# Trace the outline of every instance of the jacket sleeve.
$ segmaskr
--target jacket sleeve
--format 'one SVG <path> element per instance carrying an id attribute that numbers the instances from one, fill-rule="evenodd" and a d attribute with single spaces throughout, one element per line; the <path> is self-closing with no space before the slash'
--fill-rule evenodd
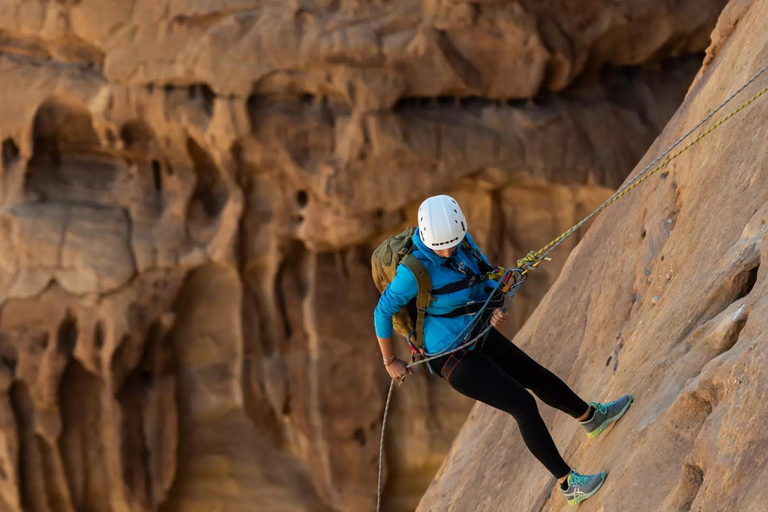
<path id="1" fill-rule="evenodd" d="M 374 322 L 376 334 L 379 338 L 388 338 L 392 336 L 393 332 L 392 317 L 411 300 L 417 296 L 418 292 L 418 284 L 416 279 L 412 272 L 406 266 L 402 264 L 398 266 L 394 279 L 384 291 L 374 312 Z"/>

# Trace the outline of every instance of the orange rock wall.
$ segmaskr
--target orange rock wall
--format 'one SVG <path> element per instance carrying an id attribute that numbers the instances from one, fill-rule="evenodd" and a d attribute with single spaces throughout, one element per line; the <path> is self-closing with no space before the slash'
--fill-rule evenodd
<path id="1" fill-rule="evenodd" d="M 0 509 L 12 511 L 143 510 L 238 511 L 258 502 L 265 511 L 369 510 L 374 502 L 378 439 L 387 379 L 379 364 L 371 318 L 377 298 L 367 267 L 372 247 L 385 235 L 411 222 L 414 208 L 427 194 L 451 192 L 464 204 L 473 233 L 491 258 L 503 264 L 548 241 L 602 201 L 621 182 L 682 101 L 724 1 L 635 1 L 612 7 L 600 2 L 341 1 L 173 0 L 82 0 L 78 1 L 8 0 L 0 4 L 0 485 Z M 392 510 L 412 510 L 440 464 L 471 406 L 436 380 L 419 377 L 397 396 L 387 450 L 387 506 Z M 575 240 L 569 241 L 518 297 L 511 334 L 522 325 L 558 274 Z"/>
<path id="2" fill-rule="evenodd" d="M 764 95 L 602 215 L 571 254 L 559 278 L 514 340 L 564 379 L 585 399 L 603 401 L 631 392 L 637 400 L 619 423 L 591 441 L 575 421 L 542 405 L 541 410 L 567 462 L 585 473 L 608 471 L 609 477 L 600 492 L 579 506 L 579 511 L 757 511 L 765 509 L 768 443 L 765 433 L 767 363 L 765 262 L 768 255 L 763 239 L 768 221 L 768 185 L 763 137 L 768 106 Z M 544 468 L 527 452 L 512 418 L 485 406 L 475 406 L 454 445 L 417 511 L 562 511 L 570 509 Z M 696 124 L 768 62 L 768 39 L 764 30 L 768 1 L 732 1 L 720 17 L 705 63 L 685 101 L 637 167 L 637 171 Z M 768 76 L 763 75 L 692 137 L 698 135 L 768 85 Z"/>

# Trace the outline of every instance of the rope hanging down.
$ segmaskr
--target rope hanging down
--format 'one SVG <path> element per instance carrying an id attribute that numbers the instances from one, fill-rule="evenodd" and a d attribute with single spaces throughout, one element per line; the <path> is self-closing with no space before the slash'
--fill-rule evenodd
<path id="1" fill-rule="evenodd" d="M 677 158 L 762 96 L 768 91 L 768 85 L 706 130 L 681 149 L 669 156 L 677 147 L 727 105 L 732 100 L 768 70 L 768 63 L 755 74 L 676 141 L 639 172 L 602 204 L 579 222 L 537 251 L 531 251 L 523 258 L 517 261 L 518 269 L 508 269 L 507 274 L 515 271 L 517 279 L 495 289 L 494 294 L 499 290 L 504 294 L 514 295 L 519 287 L 524 281 L 529 270 L 534 269 L 543 261 L 548 260 L 547 255 L 590 220 L 633 189 L 664 168 Z M 376 512 L 380 512 L 381 500 L 381 486 L 385 432 L 389 407 L 395 380 L 390 382 L 385 406 L 381 434 L 378 473 L 378 491 Z M 408 368 L 464 348 L 475 343 L 485 335 L 490 328 L 486 325 L 478 336 L 454 349 L 434 355 L 427 359 L 408 364 Z M 481 316 L 480 311 L 467 328 L 473 327 Z M 507 301 L 504 307 L 505 311 L 511 301 Z M 490 296 L 483 309 L 487 306 Z"/>

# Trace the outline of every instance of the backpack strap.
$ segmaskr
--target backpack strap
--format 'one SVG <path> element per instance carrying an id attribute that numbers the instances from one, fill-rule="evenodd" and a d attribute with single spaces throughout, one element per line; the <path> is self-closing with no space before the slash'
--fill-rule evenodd
<path id="1" fill-rule="evenodd" d="M 449 294 L 481 284 L 492 279 L 498 278 L 505 270 L 500 267 L 493 267 L 486 263 L 479 251 L 470 245 L 466 238 L 462 241 L 461 248 L 476 259 L 480 270 L 480 274 L 468 274 L 462 270 L 458 270 L 467 276 L 463 279 L 446 285 L 431 291 L 433 296 Z"/>
<path id="2" fill-rule="evenodd" d="M 427 308 L 431 302 L 431 294 L 432 288 L 431 279 L 424 265 L 414 256 L 410 253 L 407 253 L 400 262 L 404 265 L 411 271 L 417 280 L 418 290 L 416 301 L 417 317 L 415 323 L 415 339 L 413 342 L 418 351 L 422 349 L 424 341 L 423 336 L 423 326 Z"/>
<path id="3" fill-rule="evenodd" d="M 473 256 L 477 259 L 478 263 L 481 273 L 486 274 L 492 273 L 495 269 L 484 260 L 478 249 L 477 249 L 470 244 L 466 237 L 461 241 L 461 247 L 467 252 Z"/>

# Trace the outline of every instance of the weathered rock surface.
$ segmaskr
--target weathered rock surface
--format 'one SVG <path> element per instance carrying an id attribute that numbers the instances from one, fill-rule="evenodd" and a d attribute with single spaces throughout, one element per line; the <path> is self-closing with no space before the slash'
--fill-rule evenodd
<path id="1" fill-rule="evenodd" d="M 607 197 L 652 142 L 684 97 L 724 1 L 634 1 L 618 7 L 602 3 L 429 1 L 363 2 L 151 1 L 16 1 L 0 2 L 0 487 L 0 510 L 40 512 L 78 510 L 241 510 L 258 502 L 262 510 L 369 510 L 374 499 L 380 420 L 387 383 L 373 338 L 371 313 L 377 298 L 367 265 L 373 243 L 412 220 L 414 207 L 425 195 L 448 190 L 464 203 L 473 232 L 491 258 L 504 263 L 550 240 Z M 389 509 L 412 510 L 433 476 L 471 405 L 433 379 L 414 378 L 396 398 L 387 455 Z M 569 240 L 519 296 L 511 333 L 521 325 L 555 279 L 576 240 Z"/>
<path id="2" fill-rule="evenodd" d="M 572 385 L 584 398 L 602 400 L 632 391 L 637 402 L 611 431 L 590 442 L 575 421 L 542 406 L 556 441 L 571 464 L 586 472 L 608 470 L 609 480 L 597 496 L 579 506 L 583 511 L 760 511 L 765 509 L 768 447 L 765 424 L 768 357 L 765 322 L 767 306 L 765 270 L 768 248 L 763 242 L 768 219 L 768 185 L 764 144 L 768 104 L 763 96 L 674 162 L 665 173 L 653 178 L 602 215 L 572 253 L 556 283 L 516 337 L 516 342 Z M 532 511 L 569 509 L 544 469 L 526 451 L 512 419 L 483 405 L 474 409 L 435 480 L 419 506 L 419 511 Z M 640 164 L 638 169 L 689 129 L 768 61 L 768 40 L 764 27 L 768 14 L 768 1 L 731 2 L 719 21 L 706 64 L 682 106 Z M 710 125 L 768 84 L 768 76 L 762 76 Z"/>

